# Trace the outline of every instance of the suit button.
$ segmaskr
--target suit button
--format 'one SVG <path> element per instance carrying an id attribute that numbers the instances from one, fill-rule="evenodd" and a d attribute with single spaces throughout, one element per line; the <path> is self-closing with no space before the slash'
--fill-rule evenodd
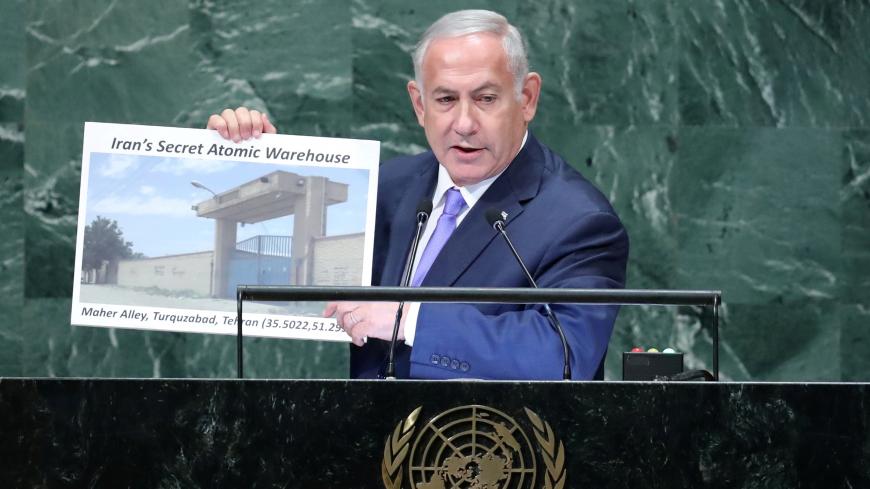
<path id="1" fill-rule="evenodd" d="M 464 372 L 468 372 L 470 369 L 470 364 L 467 362 L 463 361 L 460 365 L 460 369 Z"/>
<path id="2" fill-rule="evenodd" d="M 440 356 L 436 354 L 432 354 L 430 358 L 430 362 L 434 365 L 438 365 L 440 361 Z"/>
<path id="3" fill-rule="evenodd" d="M 448 367 L 450 364 L 451 359 L 447 356 L 442 356 L 440 360 L 440 365 L 443 367 Z"/>
<path id="4" fill-rule="evenodd" d="M 450 369 L 456 370 L 459 368 L 460 364 L 459 360 L 455 359 L 453 359 L 450 366 L 452 368 Z"/>

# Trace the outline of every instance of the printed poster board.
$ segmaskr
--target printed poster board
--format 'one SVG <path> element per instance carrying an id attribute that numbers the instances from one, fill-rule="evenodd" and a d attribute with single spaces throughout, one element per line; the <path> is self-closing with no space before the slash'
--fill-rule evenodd
<path id="1" fill-rule="evenodd" d="M 380 142 L 361 140 L 265 134 L 261 138 L 237 143 L 225 140 L 212 130 L 87 122 L 85 126 L 71 321 L 74 325 L 236 335 L 236 285 L 370 285 Z M 350 341 L 333 319 L 321 317 L 325 303 L 280 303 L 246 302 L 243 331 L 248 336 Z"/>

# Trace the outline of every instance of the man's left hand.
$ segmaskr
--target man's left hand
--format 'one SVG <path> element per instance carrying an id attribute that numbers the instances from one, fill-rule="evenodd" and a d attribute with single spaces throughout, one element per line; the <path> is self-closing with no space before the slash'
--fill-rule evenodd
<path id="1" fill-rule="evenodd" d="M 392 340 L 392 332 L 396 314 L 399 304 L 395 302 L 329 302 L 323 313 L 324 317 L 335 317 L 338 323 L 351 338 L 354 345 L 362 346 L 368 338 L 376 338 L 388 341 Z M 409 306 L 405 305 L 400 323 L 397 339 L 404 340 L 404 320 Z"/>

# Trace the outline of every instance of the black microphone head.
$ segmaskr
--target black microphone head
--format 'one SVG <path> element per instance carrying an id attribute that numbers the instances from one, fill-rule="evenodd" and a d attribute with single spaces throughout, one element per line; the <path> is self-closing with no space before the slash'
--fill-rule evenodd
<path id="1" fill-rule="evenodd" d="M 416 217 L 419 221 L 423 222 L 427 221 L 431 213 L 433 205 L 431 199 L 422 199 L 418 204 L 416 212 Z"/>
<path id="2" fill-rule="evenodd" d="M 485 212 L 485 216 L 488 223 L 494 228 L 498 230 L 498 225 L 504 226 L 503 212 L 499 210 L 494 208 L 490 208 Z"/>

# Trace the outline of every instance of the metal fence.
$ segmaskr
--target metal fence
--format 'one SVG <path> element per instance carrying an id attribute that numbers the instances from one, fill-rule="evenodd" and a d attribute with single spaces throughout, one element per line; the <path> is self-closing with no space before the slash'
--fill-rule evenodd
<path id="1" fill-rule="evenodd" d="M 258 235 L 236 243 L 236 250 L 266 256 L 287 257 L 291 257 L 291 252 L 292 236 L 267 235 Z"/>

